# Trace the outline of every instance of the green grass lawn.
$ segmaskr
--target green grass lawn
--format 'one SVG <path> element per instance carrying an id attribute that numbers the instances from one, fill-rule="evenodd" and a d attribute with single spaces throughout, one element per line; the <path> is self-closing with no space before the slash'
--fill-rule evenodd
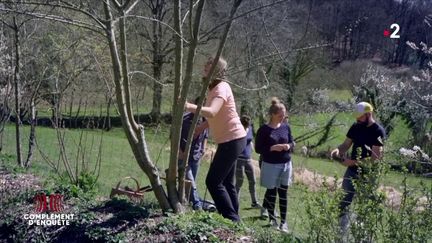
<path id="1" fill-rule="evenodd" d="M 141 185 L 149 185 L 148 180 L 134 159 L 130 148 L 122 129 L 118 128 L 108 132 L 85 130 L 83 134 L 78 130 L 66 130 L 65 143 L 71 161 L 76 161 L 77 144 L 81 135 L 85 138 L 86 153 L 90 166 L 94 166 L 98 151 L 98 145 L 102 134 L 102 164 L 98 184 L 98 192 L 100 196 L 108 197 L 111 189 L 121 179 L 127 176 L 132 176 L 138 179 Z M 292 231 L 301 236 L 306 233 L 304 222 L 305 212 L 304 201 L 307 194 L 304 185 L 293 185 L 289 190 L 289 199 L 288 220 Z M 163 127 L 146 129 L 146 138 L 148 142 L 151 157 L 156 165 L 162 170 L 168 167 L 169 154 L 168 127 Z M 307 158 L 293 155 L 294 167 L 303 167 L 325 175 L 343 177 L 344 167 L 337 163 L 326 160 Z M 37 131 L 37 135 L 39 148 L 53 160 L 57 161 L 59 154 L 58 140 L 54 129 L 39 127 Z M 259 219 L 259 209 L 250 209 L 250 197 L 247 191 L 248 186 L 245 180 L 240 197 L 241 209 L 240 214 L 245 222 L 250 225 L 267 227 L 268 222 Z M 2 155 L 12 155 L 12 159 L 2 163 L 14 164 L 13 160 L 15 151 L 14 126 L 8 125 L 4 131 Z M 55 175 L 46 162 L 44 162 L 38 150 L 36 150 L 33 164 L 29 171 L 45 178 Z M 205 177 L 209 167 L 209 161 L 202 161 L 198 177 L 198 189 L 201 197 L 209 198 L 210 196 L 205 187 Z M 384 179 L 384 184 L 399 188 L 404 177 L 401 173 L 391 172 Z M 408 185 L 413 188 L 417 188 L 420 181 L 431 184 L 431 180 L 408 175 Z M 334 140 L 334 145 L 338 144 L 343 138 L 347 127 L 343 126 L 338 134 L 338 138 Z M 262 201 L 266 189 L 257 185 L 258 198 Z M 307 127 L 292 126 L 295 134 L 301 134 Z M 339 122 L 349 121 L 346 115 L 342 114 Z M 26 139 L 22 136 L 23 150 L 27 149 Z M 155 200 L 153 194 L 149 192 L 147 200 Z M 293 118 L 292 123 L 302 122 L 300 118 Z M 24 127 L 23 134 L 28 135 L 28 127 Z M 320 114 L 316 117 L 322 116 L 324 121 L 327 114 Z"/>

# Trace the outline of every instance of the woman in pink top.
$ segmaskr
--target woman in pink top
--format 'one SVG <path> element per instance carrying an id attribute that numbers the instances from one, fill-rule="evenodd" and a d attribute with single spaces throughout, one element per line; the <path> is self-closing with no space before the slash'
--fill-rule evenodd
<path id="1" fill-rule="evenodd" d="M 225 75 L 227 63 L 223 58 L 219 58 L 216 68 L 214 78 L 209 84 L 206 104 L 202 107 L 201 114 L 207 118 L 207 122 L 202 124 L 201 129 L 203 129 L 207 126 L 209 127 L 211 136 L 218 145 L 212 164 L 210 166 L 206 180 L 206 184 L 218 210 L 224 217 L 236 222 L 240 220 L 238 213 L 239 206 L 234 178 L 236 168 L 235 163 L 238 156 L 244 149 L 246 145 L 246 132 L 240 121 L 236 108 L 234 97 L 230 85 L 226 82 Z M 209 75 L 210 68 L 214 59 L 210 57 L 204 68 L 204 76 Z M 186 110 L 193 113 L 197 107 L 196 105 L 186 102 Z"/>

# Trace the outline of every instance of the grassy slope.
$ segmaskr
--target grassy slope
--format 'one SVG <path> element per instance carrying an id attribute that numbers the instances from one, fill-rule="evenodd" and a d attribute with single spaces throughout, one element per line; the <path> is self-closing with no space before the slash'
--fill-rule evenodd
<path id="1" fill-rule="evenodd" d="M 108 196 L 111 188 L 122 178 L 126 176 L 132 176 L 139 179 L 141 185 L 147 185 L 148 181 L 146 177 L 135 162 L 126 139 L 121 129 L 115 129 L 112 131 L 103 133 L 102 162 L 102 166 L 98 184 L 100 196 Z M 289 204 L 288 217 L 291 229 L 302 236 L 305 232 L 305 225 L 302 224 L 305 210 L 303 205 L 306 193 L 303 185 L 293 185 L 289 191 Z M 148 129 L 146 136 L 149 143 L 149 150 L 153 159 L 159 168 L 163 169 L 167 168 L 168 164 L 169 152 L 167 140 L 168 136 L 168 128 Z M 342 166 L 334 162 L 318 159 L 306 158 L 295 155 L 293 159 L 295 167 L 305 167 L 325 175 L 342 177 L 344 170 Z M 267 221 L 258 220 L 259 210 L 255 209 L 249 209 L 250 205 L 250 197 L 247 191 L 247 182 L 245 182 L 242 191 L 240 200 L 241 206 L 241 210 L 240 214 L 245 221 L 256 226 L 267 226 Z M 38 128 L 38 132 L 39 144 L 43 151 L 52 158 L 57 158 L 58 154 L 57 139 L 53 130 L 46 128 Z M 83 136 L 87 136 L 87 154 L 91 161 L 95 160 L 98 151 L 97 146 L 101 133 L 100 131 L 86 131 Z M 52 176 L 52 173 L 47 163 L 43 162 L 39 153 L 36 150 L 34 163 L 30 171 L 43 177 Z M 12 126 L 7 126 L 4 141 L 3 154 L 14 154 L 14 131 Z M 199 173 L 199 178 L 198 189 L 202 197 L 210 197 L 205 192 L 205 177 L 208 170 L 209 161 L 203 161 Z M 66 144 L 69 151 L 76 151 L 76 144 L 81 133 L 76 130 L 68 130 L 66 138 Z M 400 173 L 390 172 L 384 180 L 384 184 L 399 187 L 403 177 Z M 414 176 L 409 176 L 408 183 L 410 187 L 417 187 L 421 180 L 431 184 L 431 180 L 422 179 Z M 264 197 L 265 188 L 257 186 L 257 192 L 260 200 Z M 73 161 L 76 155 L 76 152 L 71 152 L 70 157 Z M 154 200 L 154 197 L 150 192 L 148 200 Z M 28 134 L 28 128 L 24 128 L 24 134 Z M 93 149 L 90 151 L 91 144 L 94 139 Z M 341 132 L 338 136 L 343 138 L 344 134 Z M 298 129 L 293 129 L 300 133 Z M 340 142 L 341 138 L 336 139 Z M 91 165 L 95 165 L 92 161 Z M 343 115 L 340 117 L 347 117 Z"/>

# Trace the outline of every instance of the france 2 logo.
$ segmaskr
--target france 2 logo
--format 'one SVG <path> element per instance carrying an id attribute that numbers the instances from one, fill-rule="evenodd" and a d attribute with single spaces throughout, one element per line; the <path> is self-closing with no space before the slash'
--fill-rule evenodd
<path id="1" fill-rule="evenodd" d="M 52 212 L 59 212 L 64 209 L 63 208 L 63 195 L 55 193 L 56 194 L 51 194 L 48 196 L 44 193 L 39 193 L 34 196 L 35 211 L 38 213 L 42 213 L 47 211 Z"/>
<path id="2" fill-rule="evenodd" d="M 386 29 L 385 29 L 383 33 L 384 37 L 388 37 L 392 39 L 399 39 L 400 37 L 400 33 L 399 35 L 400 28 L 399 24 L 395 23 L 393 23 L 392 25 L 391 23 L 390 29 L 393 30 L 394 28 L 394 30 L 392 33 L 390 30 Z"/>

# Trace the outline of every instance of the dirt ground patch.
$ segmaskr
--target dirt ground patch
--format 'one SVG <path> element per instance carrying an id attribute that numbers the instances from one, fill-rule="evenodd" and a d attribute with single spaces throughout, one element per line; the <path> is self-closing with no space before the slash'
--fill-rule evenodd
<path id="1" fill-rule="evenodd" d="M 10 197 L 16 195 L 22 191 L 31 190 L 37 190 L 41 189 L 41 180 L 37 177 L 31 174 L 21 174 L 8 172 L 5 168 L 0 167 L 0 203 L 2 203 Z"/>
<path id="2" fill-rule="evenodd" d="M 72 213 L 77 216 L 70 224 L 59 227 L 49 227 L 30 225 L 23 218 L 24 214 L 34 213 L 33 197 L 35 192 L 42 189 L 42 179 L 30 174 L 20 174 L 0 168 L 0 187 L 2 211 L 0 219 L 0 242 L 16 241 L 21 242 L 33 241 L 60 242 L 115 242 L 119 241 L 134 242 L 183 242 L 186 236 L 194 242 L 208 242 L 209 239 L 194 238 L 193 232 L 184 232 L 164 222 L 171 217 L 162 214 L 157 205 L 150 202 L 142 202 L 138 204 L 124 198 L 114 198 L 110 200 L 105 198 L 97 198 L 86 201 L 76 198 L 65 197 L 62 212 L 66 214 Z M 232 229 L 215 227 L 211 233 L 224 242 L 253 242 L 250 237 L 241 237 Z M 191 221 L 191 227 L 197 223 Z M 167 227 L 172 230 L 162 230 Z"/>

